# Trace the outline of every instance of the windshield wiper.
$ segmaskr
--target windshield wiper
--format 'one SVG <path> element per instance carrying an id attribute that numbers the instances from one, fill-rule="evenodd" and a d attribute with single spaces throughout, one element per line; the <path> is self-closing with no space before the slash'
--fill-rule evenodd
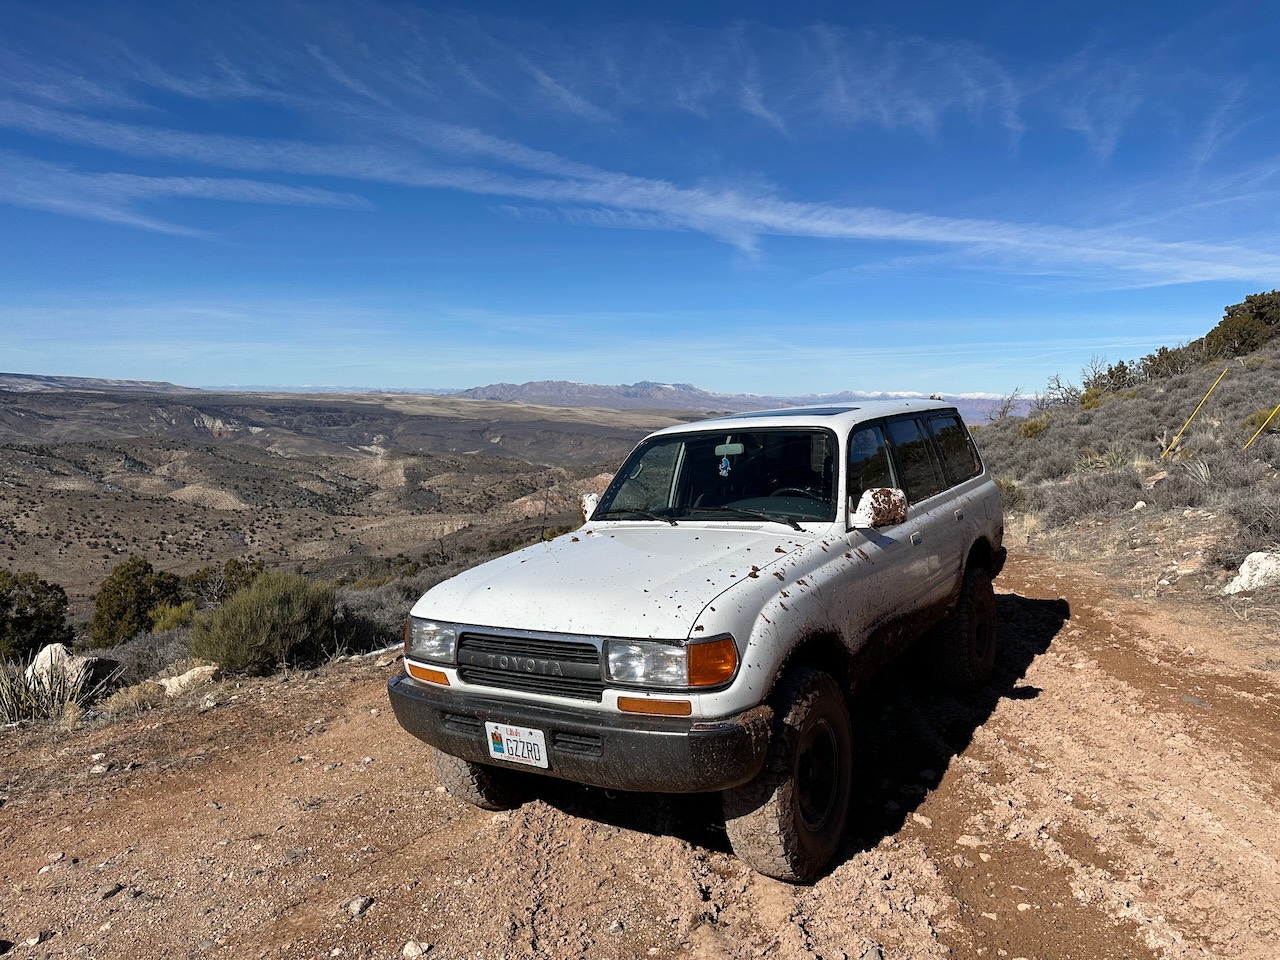
<path id="1" fill-rule="evenodd" d="M 768 513 L 752 509 L 729 506 L 701 506 L 692 508 L 690 513 L 720 513 L 765 520 L 786 524 L 798 531 L 804 530 L 795 519 L 784 515 Z"/>
<path id="2" fill-rule="evenodd" d="M 597 513 L 593 516 L 599 518 L 629 516 L 666 522 L 673 526 L 677 526 L 677 521 L 672 517 L 664 516 L 654 512 L 640 509 L 616 508 Z"/>

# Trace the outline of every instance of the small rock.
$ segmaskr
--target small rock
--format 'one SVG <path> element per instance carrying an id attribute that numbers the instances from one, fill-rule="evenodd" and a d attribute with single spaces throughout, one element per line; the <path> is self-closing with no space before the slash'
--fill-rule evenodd
<path id="1" fill-rule="evenodd" d="M 1135 503 L 1136 504 L 1132 507 L 1132 511 L 1140 511 L 1144 509 L 1149 505 L 1144 501 L 1140 500 Z"/>
<path id="2" fill-rule="evenodd" d="M 373 899 L 367 896 L 359 896 L 349 901 L 346 905 L 346 909 L 348 913 L 353 919 L 362 917 L 373 904 Z"/>
<path id="3" fill-rule="evenodd" d="M 106 900 L 112 898 L 124 889 L 124 885 L 117 882 L 113 882 L 102 886 L 98 888 L 97 895 L 100 900 Z"/>
<path id="4" fill-rule="evenodd" d="M 932 828 L 932 822 L 931 818 L 917 812 L 912 814 L 912 819 L 916 822 L 927 828 Z"/>
<path id="5" fill-rule="evenodd" d="M 409 940 L 403 947 L 401 951 L 402 956 L 408 958 L 415 958 L 424 956 L 428 952 L 428 948 L 416 940 Z"/>
<path id="6" fill-rule="evenodd" d="M 871 944 L 861 955 L 859 960 L 884 960 L 884 955 L 883 948 L 877 944 Z"/>
<path id="7" fill-rule="evenodd" d="M 55 935 L 54 931 L 46 930 L 42 930 L 35 936 L 27 938 L 24 942 L 26 946 L 31 947 L 37 946 L 45 943 L 52 939 Z"/>
<path id="8" fill-rule="evenodd" d="M 105 763 L 98 763 L 90 767 L 88 772 L 92 775 L 102 775 L 108 773 L 113 765 Z"/>
<path id="9" fill-rule="evenodd" d="M 618 934 L 623 932 L 624 928 L 624 924 L 620 920 L 616 919 L 609 925 L 608 932 L 612 934 Z"/>
<path id="10" fill-rule="evenodd" d="M 1190 694 L 1186 694 L 1182 696 L 1183 702 L 1196 706 L 1204 708 L 1210 708 L 1211 704 L 1197 696 Z"/>
<path id="11" fill-rule="evenodd" d="M 1023 902 L 1025 903 L 1018 903 L 1016 909 L 1020 912 L 1026 912 L 1032 909 L 1031 904 Z"/>

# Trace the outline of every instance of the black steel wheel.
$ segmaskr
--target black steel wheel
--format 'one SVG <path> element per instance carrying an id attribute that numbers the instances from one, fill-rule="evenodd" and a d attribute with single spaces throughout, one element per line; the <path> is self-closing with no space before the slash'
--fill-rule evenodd
<path id="1" fill-rule="evenodd" d="M 783 676 L 770 699 L 775 714 L 768 756 L 761 772 L 746 784 L 725 791 L 722 798 L 727 832 L 736 856 L 760 873 L 791 882 L 814 881 L 839 850 L 848 814 L 852 780 L 852 739 L 848 710 L 841 690 L 828 674 L 809 668 L 793 668 Z"/>

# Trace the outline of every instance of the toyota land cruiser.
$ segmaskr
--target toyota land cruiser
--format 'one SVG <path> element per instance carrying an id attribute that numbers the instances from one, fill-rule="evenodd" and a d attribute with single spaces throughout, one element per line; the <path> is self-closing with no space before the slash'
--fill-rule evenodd
<path id="1" fill-rule="evenodd" d="M 449 792 L 487 810 L 517 804 L 523 776 L 534 773 L 613 789 L 666 792 L 719 791 L 733 851 L 757 871 L 794 882 L 814 879 L 840 847 L 854 781 L 848 698 L 886 662 L 927 632 L 934 664 L 960 687 L 982 685 L 993 670 L 996 635 L 993 581 L 1004 562 L 1002 501 L 957 410 L 939 401 L 905 400 L 804 407 L 726 416 L 667 428 L 650 435 L 630 453 L 582 528 L 473 568 L 429 590 L 413 607 L 405 627 L 404 671 L 389 681 L 390 700 L 401 726 L 431 746 L 437 773 Z"/>

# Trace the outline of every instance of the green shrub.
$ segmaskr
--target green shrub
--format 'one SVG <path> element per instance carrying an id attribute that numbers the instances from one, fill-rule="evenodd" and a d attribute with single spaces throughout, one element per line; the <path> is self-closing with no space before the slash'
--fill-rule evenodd
<path id="1" fill-rule="evenodd" d="M 60 586 L 46 582 L 30 572 L 15 574 L 0 568 L 0 662 L 11 660 L 28 660 L 44 646 L 51 643 L 71 643 L 74 637 L 73 632 L 66 622 L 68 599 L 64 589 Z"/>
<path id="2" fill-rule="evenodd" d="M 111 648 L 150 629 L 152 611 L 164 605 L 181 603 L 182 597 L 182 582 L 177 576 L 164 572 L 156 572 L 147 560 L 133 554 L 127 559 L 114 567 L 102 584 L 96 597 L 92 622 L 93 643 L 98 647 Z"/>
<path id="3" fill-rule="evenodd" d="M 1046 416 L 1039 416 L 1025 421 L 1019 428 L 1019 435 L 1025 439 L 1033 439 L 1038 437 L 1048 429 L 1049 425 L 1049 418 Z"/>
<path id="4" fill-rule="evenodd" d="M 248 586 L 231 595 L 218 610 L 197 617 L 192 628 L 191 651 L 194 656 L 216 663 L 227 673 L 266 674 L 288 665 L 314 663 L 333 647 L 335 589 L 333 584 L 309 581 L 303 576 L 281 572 L 261 574 Z"/>
<path id="5" fill-rule="evenodd" d="M 1098 387 L 1091 387 L 1083 392 L 1081 396 L 1081 405 L 1083 409 L 1088 410 L 1094 409 L 1100 406 L 1105 396 L 1105 391 Z"/>
<path id="6" fill-rule="evenodd" d="M 194 618 L 196 606 L 195 600 L 188 600 L 182 603 L 165 603 L 151 610 L 149 616 L 151 628 L 151 632 L 163 632 L 180 628 L 189 625 Z"/>

